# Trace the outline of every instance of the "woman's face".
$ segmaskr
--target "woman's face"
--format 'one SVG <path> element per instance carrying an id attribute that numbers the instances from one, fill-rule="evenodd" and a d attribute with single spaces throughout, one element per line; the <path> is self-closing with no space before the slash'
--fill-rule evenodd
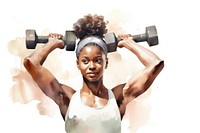
<path id="1" fill-rule="evenodd" d="M 79 55 L 79 57 L 77 61 L 77 65 L 82 74 L 88 81 L 92 82 L 97 81 L 102 78 L 103 73 L 107 66 L 108 61 L 105 55 L 101 50 L 99 47 L 95 46 L 85 46 L 81 51 Z"/>

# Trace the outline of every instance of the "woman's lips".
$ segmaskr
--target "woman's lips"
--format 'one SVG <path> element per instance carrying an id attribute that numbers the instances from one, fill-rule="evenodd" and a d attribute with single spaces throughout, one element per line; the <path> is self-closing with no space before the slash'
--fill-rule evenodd
<path id="1" fill-rule="evenodd" d="M 96 72 L 88 72 L 87 75 L 90 75 L 88 76 L 93 77 L 99 73 Z"/>

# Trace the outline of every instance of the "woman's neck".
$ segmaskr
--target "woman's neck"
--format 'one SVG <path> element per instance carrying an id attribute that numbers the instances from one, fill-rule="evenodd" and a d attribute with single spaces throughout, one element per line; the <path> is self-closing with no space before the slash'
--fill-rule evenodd
<path id="1" fill-rule="evenodd" d="M 103 82 L 102 77 L 100 80 L 93 82 L 88 81 L 87 79 L 83 78 L 83 85 L 82 90 L 87 93 L 92 93 L 94 95 L 98 96 L 102 95 L 103 91 L 106 89 L 104 85 L 103 86 Z"/>

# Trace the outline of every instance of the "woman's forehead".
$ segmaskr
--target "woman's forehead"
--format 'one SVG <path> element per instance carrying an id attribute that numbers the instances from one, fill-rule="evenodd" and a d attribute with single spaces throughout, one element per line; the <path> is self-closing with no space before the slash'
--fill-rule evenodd
<path id="1" fill-rule="evenodd" d="M 81 51 L 82 52 L 86 52 L 90 53 L 95 52 L 93 53 L 97 52 L 102 53 L 103 51 L 101 48 L 95 45 L 87 45 L 89 46 L 85 46 Z"/>
<path id="2" fill-rule="evenodd" d="M 79 56 L 90 57 L 102 57 L 104 55 L 102 49 L 98 48 L 100 47 L 94 46 L 87 46 L 85 47 L 81 50 L 81 51 Z"/>

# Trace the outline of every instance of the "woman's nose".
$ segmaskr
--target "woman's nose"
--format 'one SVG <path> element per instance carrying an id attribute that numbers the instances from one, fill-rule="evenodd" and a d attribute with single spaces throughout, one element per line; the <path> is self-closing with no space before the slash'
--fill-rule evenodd
<path id="1" fill-rule="evenodd" d="M 95 63 L 94 62 L 90 62 L 89 66 L 89 70 L 90 68 L 92 70 L 96 68 Z"/>

